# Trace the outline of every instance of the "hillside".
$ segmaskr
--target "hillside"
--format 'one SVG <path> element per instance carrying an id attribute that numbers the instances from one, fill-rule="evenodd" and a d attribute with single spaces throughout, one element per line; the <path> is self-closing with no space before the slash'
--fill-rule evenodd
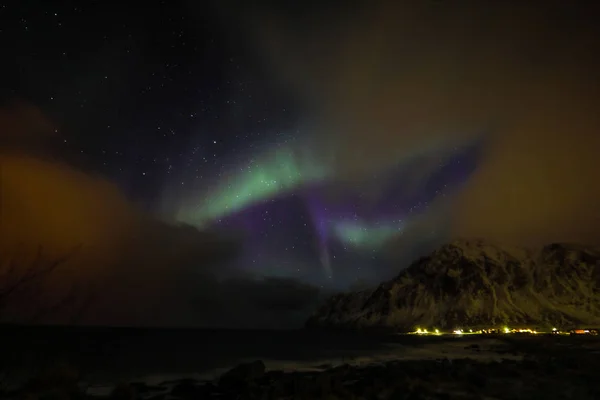
<path id="1" fill-rule="evenodd" d="M 569 244 L 552 244 L 536 250 L 499 246 L 477 240 L 460 240 L 443 246 L 428 256 L 419 259 L 393 279 L 380 285 L 373 290 L 340 294 L 329 299 L 306 323 L 307 327 L 366 328 L 391 328 L 408 332 L 418 326 L 447 330 L 507 325 L 516 326 L 560 327 L 600 325 L 600 248 Z"/>

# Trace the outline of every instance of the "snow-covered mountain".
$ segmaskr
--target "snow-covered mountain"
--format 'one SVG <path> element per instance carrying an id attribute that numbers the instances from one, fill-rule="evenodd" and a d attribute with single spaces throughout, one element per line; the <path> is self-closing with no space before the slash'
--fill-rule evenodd
<path id="1" fill-rule="evenodd" d="M 500 246 L 479 240 L 457 240 L 416 261 L 396 277 L 372 290 L 340 294 L 329 299 L 306 323 L 307 327 L 368 328 L 390 328 L 407 332 L 418 326 L 448 330 L 471 327 L 478 328 L 506 325 L 547 327 L 558 326 L 562 328 L 585 325 L 600 325 L 600 248 L 573 244 L 551 244 L 536 250 Z"/>

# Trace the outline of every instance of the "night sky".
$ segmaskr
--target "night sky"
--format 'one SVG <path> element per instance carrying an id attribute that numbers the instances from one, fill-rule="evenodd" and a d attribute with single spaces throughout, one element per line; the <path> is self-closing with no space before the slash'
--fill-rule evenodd
<path id="1" fill-rule="evenodd" d="M 527 245 L 561 240 L 595 242 L 600 238 L 599 191 L 596 160 L 599 144 L 596 12 L 582 3 L 541 8 L 513 3 L 505 5 L 422 3 L 410 7 L 389 2 L 305 2 L 293 7 L 265 1 L 250 4 L 227 1 L 212 3 L 167 1 L 133 2 L 27 2 L 0 3 L 2 134 L 7 185 L 15 183 L 15 202 L 5 201 L 5 214 L 27 203 L 3 228 L 5 235 L 65 247 L 65 243 L 80 242 L 93 248 L 110 241 L 121 250 L 129 216 L 193 226 L 203 232 L 236 240 L 235 256 L 199 268 L 214 277 L 243 279 L 267 277 L 328 292 L 377 283 L 393 276 L 414 258 L 457 236 L 475 236 Z M 46 164 L 24 165 L 28 178 L 18 171 L 24 154 Z M 15 159 L 15 179 L 10 181 L 10 167 Z"/>

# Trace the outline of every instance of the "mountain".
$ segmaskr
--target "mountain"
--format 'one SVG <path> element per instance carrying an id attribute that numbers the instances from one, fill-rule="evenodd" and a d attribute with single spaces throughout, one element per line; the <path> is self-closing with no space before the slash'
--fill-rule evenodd
<path id="1" fill-rule="evenodd" d="M 356 328 L 378 328 L 411 331 L 417 326 L 430 329 L 453 330 L 459 328 L 486 328 L 506 325 L 516 327 L 534 326 L 543 327 L 557 326 L 561 328 L 600 325 L 600 248 L 573 244 L 551 244 L 536 250 L 495 245 L 479 240 L 459 240 L 443 246 L 428 256 L 417 260 L 395 278 L 380 285 L 375 289 L 334 295 L 305 322 L 307 327 Z"/>

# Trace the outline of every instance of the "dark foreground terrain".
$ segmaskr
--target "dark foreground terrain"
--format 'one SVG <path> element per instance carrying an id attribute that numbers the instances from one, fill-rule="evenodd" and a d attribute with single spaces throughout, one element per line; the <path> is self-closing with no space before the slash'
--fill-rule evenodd
<path id="1" fill-rule="evenodd" d="M 19 385 L 6 385 L 1 398 L 56 399 L 230 399 L 572 399 L 600 399 L 600 341 L 598 337 L 528 336 L 501 335 L 496 337 L 482 336 L 444 337 L 363 335 L 325 332 L 268 332 L 103 330 L 73 331 L 47 330 L 42 337 L 32 331 L 3 329 L 2 334 L 3 368 L 1 379 L 7 383 L 13 375 L 20 375 Z"/>

